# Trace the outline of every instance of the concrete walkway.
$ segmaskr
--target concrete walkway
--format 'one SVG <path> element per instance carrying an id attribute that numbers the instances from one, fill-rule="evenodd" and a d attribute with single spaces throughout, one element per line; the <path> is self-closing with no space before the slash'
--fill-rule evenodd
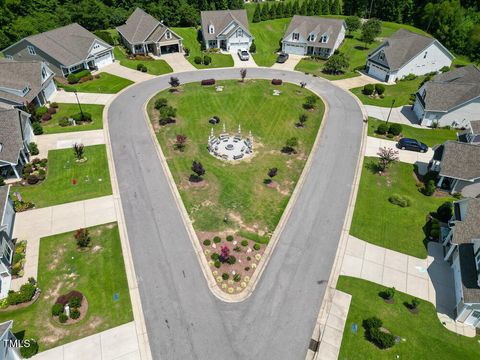
<path id="1" fill-rule="evenodd" d="M 112 99 L 116 96 L 116 94 L 82 93 L 77 93 L 80 103 L 85 104 L 93 104 L 104 105 L 108 103 Z M 65 103 L 77 103 L 77 100 L 73 92 L 67 92 L 59 89 L 54 96 L 50 102 Z"/>
<path id="2" fill-rule="evenodd" d="M 248 61 L 242 61 L 239 57 L 236 51 L 233 51 L 230 53 L 234 61 L 234 67 L 241 68 L 254 67 L 258 67 L 251 53 Z"/>
<path id="3" fill-rule="evenodd" d="M 390 116 L 389 121 L 390 122 L 398 123 L 420 128 L 427 128 L 420 125 L 418 120 L 410 105 L 406 105 L 408 106 L 404 106 L 393 108 Z M 390 108 L 386 107 L 382 107 L 369 105 L 365 105 L 366 110 L 369 116 L 382 120 L 386 121 L 390 110 Z"/>
<path id="4" fill-rule="evenodd" d="M 408 150 L 402 150 L 397 147 L 397 142 L 395 141 L 387 140 L 369 136 L 367 139 L 365 154 L 365 156 L 378 157 L 378 152 L 380 147 L 385 147 L 399 151 L 399 161 L 412 164 L 417 164 L 419 168 L 419 172 L 422 174 L 426 174 L 428 164 L 433 156 L 433 151 L 430 147 L 426 153 L 422 153 Z"/>
<path id="5" fill-rule="evenodd" d="M 305 56 L 291 54 L 285 63 L 276 63 L 271 66 L 272 69 L 283 70 L 293 71 L 297 65 L 304 57 Z"/>
<path id="6" fill-rule="evenodd" d="M 361 75 L 355 77 L 344 79 L 332 81 L 332 83 L 342 88 L 343 89 L 347 90 L 358 87 L 362 87 L 367 84 L 370 84 L 383 83 L 379 80 L 359 72 L 357 73 Z"/>
<path id="7" fill-rule="evenodd" d="M 148 80 L 154 78 L 155 76 L 150 74 L 139 71 L 120 65 L 120 61 L 116 61 L 109 66 L 103 67 L 100 71 L 94 72 L 97 73 L 106 72 L 120 77 L 125 78 L 134 82 L 140 82 Z"/>
<path id="8" fill-rule="evenodd" d="M 169 54 L 165 54 L 160 57 L 157 58 L 167 62 L 173 70 L 174 73 L 179 72 L 183 72 L 188 71 L 197 70 L 187 59 L 184 55 L 184 53 L 173 53 Z"/>
<path id="9" fill-rule="evenodd" d="M 394 287 L 400 291 L 430 302 L 436 307 L 439 317 L 448 329 L 462 335 L 471 337 L 475 336 L 475 328 L 455 322 L 451 317 L 456 304 L 455 296 L 453 272 L 449 265 L 443 259 L 443 250 L 441 244 L 430 242 L 428 246 L 428 255 L 427 259 L 421 259 L 375 245 L 369 243 L 354 237 L 350 236 L 347 245 L 342 266 L 341 275 L 351 276 L 368 280 L 387 287 Z"/>
<path id="10" fill-rule="evenodd" d="M 68 203 L 55 206 L 30 210 L 16 214 L 13 237 L 22 240 L 27 240 L 26 259 L 24 270 L 24 276 L 20 278 L 12 280 L 11 289 L 17 290 L 31 277 L 38 278 L 38 262 L 40 242 L 40 238 L 70 231 L 74 231 L 78 229 L 113 222 L 117 220 L 114 204 L 113 196 L 105 196 L 97 198 L 81 201 Z"/>
<path id="11" fill-rule="evenodd" d="M 76 143 L 81 143 L 86 146 L 105 144 L 105 140 L 104 131 L 100 129 L 100 130 L 83 131 L 54 134 L 39 135 L 35 136 L 35 141 L 38 145 L 39 153 L 38 157 L 47 157 L 47 155 L 49 150 L 70 148 Z"/>
<path id="12" fill-rule="evenodd" d="M 135 322 L 131 322 L 66 344 L 40 353 L 31 358 L 34 360 L 141 360 L 136 331 Z"/>

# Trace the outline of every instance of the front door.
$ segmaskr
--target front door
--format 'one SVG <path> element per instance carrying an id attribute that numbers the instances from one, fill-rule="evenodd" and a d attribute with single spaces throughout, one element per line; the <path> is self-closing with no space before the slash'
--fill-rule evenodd
<path id="1" fill-rule="evenodd" d="M 480 311 L 474 310 L 465 321 L 465 324 L 471 325 L 475 327 L 479 324 L 480 320 Z"/>
<path id="2" fill-rule="evenodd" d="M 227 49 L 227 41 L 225 40 L 220 40 L 220 47 L 221 49 L 226 51 Z"/>

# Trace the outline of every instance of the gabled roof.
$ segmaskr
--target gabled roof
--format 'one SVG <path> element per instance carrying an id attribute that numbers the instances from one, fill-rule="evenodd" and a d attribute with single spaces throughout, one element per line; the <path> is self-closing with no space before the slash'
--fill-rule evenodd
<path id="1" fill-rule="evenodd" d="M 28 86 L 30 89 L 28 93 L 24 96 L 20 96 L 0 89 L 0 101 L 3 99 L 14 103 L 22 104 L 26 102 L 30 102 L 37 96 L 41 89 L 44 82 L 50 80 L 48 79 L 42 80 L 42 62 L 36 61 L 24 61 L 0 60 L 0 88 L 6 88 L 21 91 Z M 49 78 L 53 77 L 55 73 L 51 72 Z M 43 66 L 47 66 L 44 63 Z"/>
<path id="2" fill-rule="evenodd" d="M 0 229 L 4 224 L 1 222 L 3 221 L 4 213 L 8 199 L 9 193 L 10 185 L 3 185 L 5 186 L 0 186 Z M 4 331 L 2 330 L 1 326 L 5 324 L 5 323 L 1 324 L 0 325 L 0 334 L 3 334 Z"/>
<path id="3" fill-rule="evenodd" d="M 426 83 L 424 87 L 425 93 L 424 99 L 423 94 L 419 94 L 426 111 L 431 111 L 446 112 L 480 96 L 480 70 L 474 65 L 469 65 L 464 67 L 459 68 L 437 75 L 430 81 Z"/>
<path id="4" fill-rule="evenodd" d="M 21 118 L 20 116 L 21 110 L 15 109 L 4 109 L 0 108 L 0 142 L 1 146 L 0 153 L 0 161 L 6 162 L 12 164 L 17 164 L 20 152 L 23 148 L 23 142 Z"/>
<path id="5" fill-rule="evenodd" d="M 157 41 L 165 31 L 167 28 L 158 20 L 141 9 L 137 7 L 127 20 L 125 24 L 116 28 L 130 44 L 142 43 L 148 40 L 151 41 Z"/>
<path id="6" fill-rule="evenodd" d="M 111 49 L 111 46 L 106 43 L 95 35 L 76 23 L 72 23 L 63 27 L 58 28 L 42 33 L 30 36 L 24 39 L 53 58 L 62 65 L 69 66 L 79 63 L 87 59 L 94 41 L 98 41 L 106 47 Z"/>
<path id="7" fill-rule="evenodd" d="M 234 21 L 242 27 L 249 32 L 248 22 L 246 10 L 240 9 L 242 10 L 227 10 L 205 11 L 201 11 L 201 20 L 203 36 L 206 41 L 211 40 L 215 40 L 220 33 L 231 23 Z M 214 25 L 214 34 L 208 34 L 208 28 L 210 25 Z"/>
<path id="8" fill-rule="evenodd" d="M 470 181 L 480 178 L 480 145 L 478 145 L 456 141 L 446 141 L 443 146 L 443 154 L 441 155 L 440 172 L 440 176 L 441 176 Z"/>
<path id="9" fill-rule="evenodd" d="M 306 43 L 312 45 L 317 45 L 321 44 L 323 47 L 332 48 L 337 40 L 338 37 L 343 26 L 347 27 L 344 20 L 311 16 L 306 16 L 294 15 L 285 34 L 284 40 L 293 32 L 299 33 Z M 325 34 L 328 34 L 329 38 L 327 43 L 320 43 L 320 37 Z M 312 33 L 316 35 L 315 41 L 307 41 L 308 37 Z"/>
<path id="10" fill-rule="evenodd" d="M 456 244 L 467 244 L 471 243 L 475 239 L 480 239 L 480 199 L 474 198 L 469 198 L 459 201 L 465 204 L 466 202 L 466 210 L 464 213 L 463 219 L 458 219 L 456 213 L 456 217 L 454 229 L 454 233 L 452 238 L 452 242 Z M 457 204 L 458 202 L 454 203 Z"/>
<path id="11" fill-rule="evenodd" d="M 434 38 L 418 34 L 401 28 L 369 54 L 369 58 L 375 57 L 381 49 L 385 55 L 382 65 L 383 65 L 392 71 L 400 69 L 416 56 L 433 43 L 436 42 L 443 48 L 443 46 Z M 453 58 L 453 56 L 445 49 L 449 55 Z"/>
<path id="12" fill-rule="evenodd" d="M 463 303 L 480 303 L 480 288 L 478 284 L 478 278 L 476 266 L 475 261 L 474 248 L 474 244 L 460 244 L 459 247 L 459 258 L 460 266 L 463 297 Z M 477 224 L 478 227 L 478 221 Z"/>
<path id="13" fill-rule="evenodd" d="M 470 123 L 470 128 L 472 133 L 475 134 L 480 134 L 480 120 L 471 120 Z M 480 115 L 479 116 L 480 118 Z"/>

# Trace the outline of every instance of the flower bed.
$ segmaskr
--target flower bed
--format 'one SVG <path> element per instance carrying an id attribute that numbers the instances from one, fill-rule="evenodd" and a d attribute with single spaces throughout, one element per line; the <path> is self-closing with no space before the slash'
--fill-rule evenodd
<path id="1" fill-rule="evenodd" d="M 203 251 L 213 275 L 220 289 L 229 294 L 240 293 L 246 288 L 252 277 L 263 255 L 266 246 L 244 238 L 235 234 L 223 234 L 221 235 L 209 233 L 199 233 L 198 236 L 200 240 Z"/>
<path id="2" fill-rule="evenodd" d="M 47 167 L 48 159 L 46 158 L 43 159 L 35 158 L 29 163 L 23 167 L 22 180 L 23 178 L 22 185 L 34 185 L 45 180 L 47 173 Z"/>
<path id="3" fill-rule="evenodd" d="M 22 240 L 22 241 L 16 243 L 15 249 L 15 253 L 13 257 L 12 273 L 12 277 L 15 278 L 23 277 L 24 273 L 25 258 L 27 242 L 26 240 Z"/>
<path id="4" fill-rule="evenodd" d="M 52 307 L 52 317 L 61 324 L 68 325 L 76 323 L 82 320 L 85 316 L 87 312 L 88 307 L 88 303 L 86 299 L 83 294 L 77 291 L 73 290 L 68 293 L 57 298 L 56 302 Z"/>

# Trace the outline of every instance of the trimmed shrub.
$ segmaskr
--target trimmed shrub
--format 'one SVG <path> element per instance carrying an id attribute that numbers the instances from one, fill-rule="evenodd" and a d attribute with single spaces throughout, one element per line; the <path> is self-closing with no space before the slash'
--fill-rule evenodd
<path id="1" fill-rule="evenodd" d="M 51 108 L 56 108 L 56 110 L 59 106 L 57 102 L 52 102 L 50 105 Z"/>
<path id="2" fill-rule="evenodd" d="M 227 258 L 227 261 L 226 262 L 231 265 L 235 264 L 236 263 L 236 259 L 235 256 L 231 255 Z"/>
<path id="3" fill-rule="evenodd" d="M 211 244 L 211 241 L 209 239 L 205 239 L 203 242 L 203 245 L 208 246 L 212 245 Z"/>
<path id="4" fill-rule="evenodd" d="M 391 288 L 386 288 L 383 292 L 383 297 L 388 300 L 392 300 L 394 298 L 395 292 L 396 292 L 395 287 L 389 287 Z"/>
<path id="5" fill-rule="evenodd" d="M 386 349 L 391 347 L 395 345 L 395 336 L 389 333 L 382 331 L 378 328 L 373 328 L 368 331 L 367 334 L 368 339 L 380 348 L 382 349 Z"/>
<path id="6" fill-rule="evenodd" d="M 221 242 L 221 238 L 219 236 L 215 236 L 213 239 L 214 243 L 220 243 Z"/>
<path id="7" fill-rule="evenodd" d="M 242 240 L 241 243 L 242 246 L 248 246 L 248 240 Z"/>
<path id="8" fill-rule="evenodd" d="M 373 94 L 375 90 L 375 88 L 373 84 L 366 84 L 363 88 L 362 93 L 365 95 L 369 96 Z"/>
<path id="9" fill-rule="evenodd" d="M 390 196 L 388 200 L 393 204 L 402 207 L 409 207 L 411 204 L 411 200 L 409 197 L 400 195 L 398 194 L 394 194 Z"/>
<path id="10" fill-rule="evenodd" d="M 303 105 L 304 108 L 307 109 L 314 109 L 316 105 L 317 99 L 317 97 L 313 95 L 311 95 L 306 97 L 305 102 Z"/>
<path id="11" fill-rule="evenodd" d="M 142 70 L 145 65 L 142 63 L 138 63 L 136 67 L 137 71 L 142 71 Z"/>
<path id="12" fill-rule="evenodd" d="M 82 113 L 77 113 L 72 116 L 72 119 L 76 121 L 74 122 L 91 122 L 92 120 L 92 116 L 91 114 L 87 112 L 83 112 L 83 116 L 82 117 Z"/>
<path id="13" fill-rule="evenodd" d="M 223 273 L 222 276 L 223 281 L 224 280 L 228 280 L 229 278 L 229 274 L 227 273 Z"/>
<path id="14" fill-rule="evenodd" d="M 167 118 L 161 118 L 159 121 L 159 125 L 164 126 L 172 123 L 176 123 L 176 119 L 169 117 L 165 117 Z"/>
<path id="15" fill-rule="evenodd" d="M 256 249 L 256 251 L 260 250 L 260 244 L 256 243 L 255 243 L 253 247 L 255 251 Z"/>
<path id="16" fill-rule="evenodd" d="M 37 118 L 41 118 L 42 116 L 48 112 L 48 108 L 44 106 L 40 107 L 38 107 L 35 111 L 35 115 Z"/>
<path id="17" fill-rule="evenodd" d="M 412 74 L 409 74 L 402 79 L 403 80 L 409 81 L 414 80 L 418 77 L 416 75 L 411 73 Z"/>
<path id="18" fill-rule="evenodd" d="M 38 147 L 36 143 L 34 142 L 32 142 L 28 144 L 28 149 L 31 155 L 38 155 L 39 153 Z"/>
<path id="19" fill-rule="evenodd" d="M 384 123 L 380 123 L 382 124 L 379 124 L 376 130 L 376 133 L 381 135 L 385 135 L 387 133 L 388 129 L 388 125 Z"/>
<path id="20" fill-rule="evenodd" d="M 80 316 L 80 312 L 77 308 L 73 309 L 70 313 L 70 318 L 73 319 L 78 319 Z"/>
<path id="21" fill-rule="evenodd" d="M 160 109 L 167 106 L 168 104 L 168 100 L 165 98 L 158 98 L 155 102 L 155 109 L 159 110 Z"/>
<path id="22" fill-rule="evenodd" d="M 37 184 L 39 181 L 38 177 L 34 174 L 29 174 L 31 175 L 28 175 L 27 179 L 27 183 L 31 185 Z"/>
<path id="23" fill-rule="evenodd" d="M 219 260 L 220 256 L 218 253 L 214 253 L 211 255 L 211 259 L 214 261 L 215 261 Z"/>
<path id="24" fill-rule="evenodd" d="M 58 125 L 62 127 L 70 126 L 70 122 L 67 117 L 63 117 L 58 120 Z"/>
<path id="25" fill-rule="evenodd" d="M 199 56 L 195 56 L 194 59 L 194 63 L 197 64 L 201 64 L 202 62 L 202 58 Z"/>
<path id="26" fill-rule="evenodd" d="M 67 76 L 67 80 L 69 84 L 76 84 L 78 81 L 79 80 L 75 74 L 70 74 Z"/>
<path id="27" fill-rule="evenodd" d="M 67 314 L 63 314 L 63 313 L 59 315 L 59 319 L 60 323 L 65 323 L 68 319 L 69 318 L 65 315 Z"/>
<path id="28" fill-rule="evenodd" d="M 242 279 L 241 278 L 240 274 L 236 273 L 233 278 L 233 280 L 236 282 L 238 282 Z"/>
<path id="29" fill-rule="evenodd" d="M 388 131 L 389 133 L 395 135 L 393 136 L 397 136 L 401 134 L 402 130 L 402 125 L 397 123 L 392 123 L 389 128 Z"/>
<path id="30" fill-rule="evenodd" d="M 33 122 L 32 124 L 32 128 L 35 135 L 39 135 L 43 134 L 43 128 L 39 122 Z"/>
<path id="31" fill-rule="evenodd" d="M 205 79 L 201 81 L 201 85 L 204 86 L 214 85 L 216 81 L 214 80 L 216 79 Z"/>
<path id="32" fill-rule="evenodd" d="M 70 308 L 79 308 L 81 307 L 82 299 L 80 297 L 74 296 L 70 299 L 69 304 Z"/>
<path id="33" fill-rule="evenodd" d="M 208 66 L 211 62 L 212 60 L 210 56 L 206 55 L 203 58 L 203 64 Z"/>
<path id="34" fill-rule="evenodd" d="M 10 305 L 14 305 L 22 303 L 31 301 L 35 294 L 36 290 L 36 286 L 30 283 L 26 283 L 21 286 L 19 291 L 17 292 L 13 291 L 9 291 L 7 299 L 9 304 Z"/>
<path id="35" fill-rule="evenodd" d="M 160 114 L 160 118 L 174 118 L 176 115 L 176 108 L 166 105 L 168 106 L 161 107 L 159 110 Z"/>
<path id="36" fill-rule="evenodd" d="M 274 85 L 282 85 L 283 81 L 282 79 L 272 79 L 271 84 Z"/>
<path id="37" fill-rule="evenodd" d="M 34 339 L 27 339 L 24 346 L 20 347 L 20 355 L 24 358 L 30 358 L 33 356 L 38 353 L 39 347 L 37 341 Z M 26 346 L 27 340 L 29 345 L 30 346 Z"/>
<path id="38" fill-rule="evenodd" d="M 55 303 L 52 307 L 52 316 L 59 316 L 62 312 L 63 314 L 64 309 L 61 303 Z"/>
<path id="39" fill-rule="evenodd" d="M 440 228 L 439 223 L 437 219 L 433 219 L 430 221 L 429 232 L 429 237 L 434 241 L 438 241 L 440 236 Z"/>
<path id="40" fill-rule="evenodd" d="M 183 51 L 184 51 L 186 57 L 188 57 L 190 53 L 190 49 L 187 47 L 183 47 Z"/>
<path id="41" fill-rule="evenodd" d="M 427 196 L 432 196 L 436 189 L 436 185 L 434 180 L 433 179 L 429 179 L 422 189 L 422 193 Z"/>
<path id="42" fill-rule="evenodd" d="M 363 325 L 366 330 L 375 329 L 382 327 L 383 324 L 382 320 L 376 317 L 372 317 L 364 320 L 363 321 Z"/>
<path id="43" fill-rule="evenodd" d="M 375 92 L 379 95 L 380 95 L 384 94 L 386 87 L 385 89 L 385 85 L 381 84 L 375 84 L 374 89 L 375 87 Z"/>
<path id="44" fill-rule="evenodd" d="M 218 260 L 214 262 L 214 265 L 217 269 L 221 267 L 221 262 Z"/>
<path id="45" fill-rule="evenodd" d="M 73 297 L 77 297 L 81 299 L 79 300 L 83 300 L 83 295 L 81 292 L 74 290 L 73 290 L 68 293 L 64 295 L 59 296 L 56 301 L 56 303 L 62 304 L 63 307 L 70 302 L 70 301 Z"/>
<path id="46" fill-rule="evenodd" d="M 228 235 L 226 238 L 226 240 L 230 242 L 234 240 L 234 237 L 232 235 Z"/>
<path id="47" fill-rule="evenodd" d="M 453 214 L 452 211 L 452 203 L 450 202 L 444 202 L 443 204 L 439 206 L 436 212 L 436 217 L 439 221 L 444 222 L 448 222 L 451 218 Z"/>

